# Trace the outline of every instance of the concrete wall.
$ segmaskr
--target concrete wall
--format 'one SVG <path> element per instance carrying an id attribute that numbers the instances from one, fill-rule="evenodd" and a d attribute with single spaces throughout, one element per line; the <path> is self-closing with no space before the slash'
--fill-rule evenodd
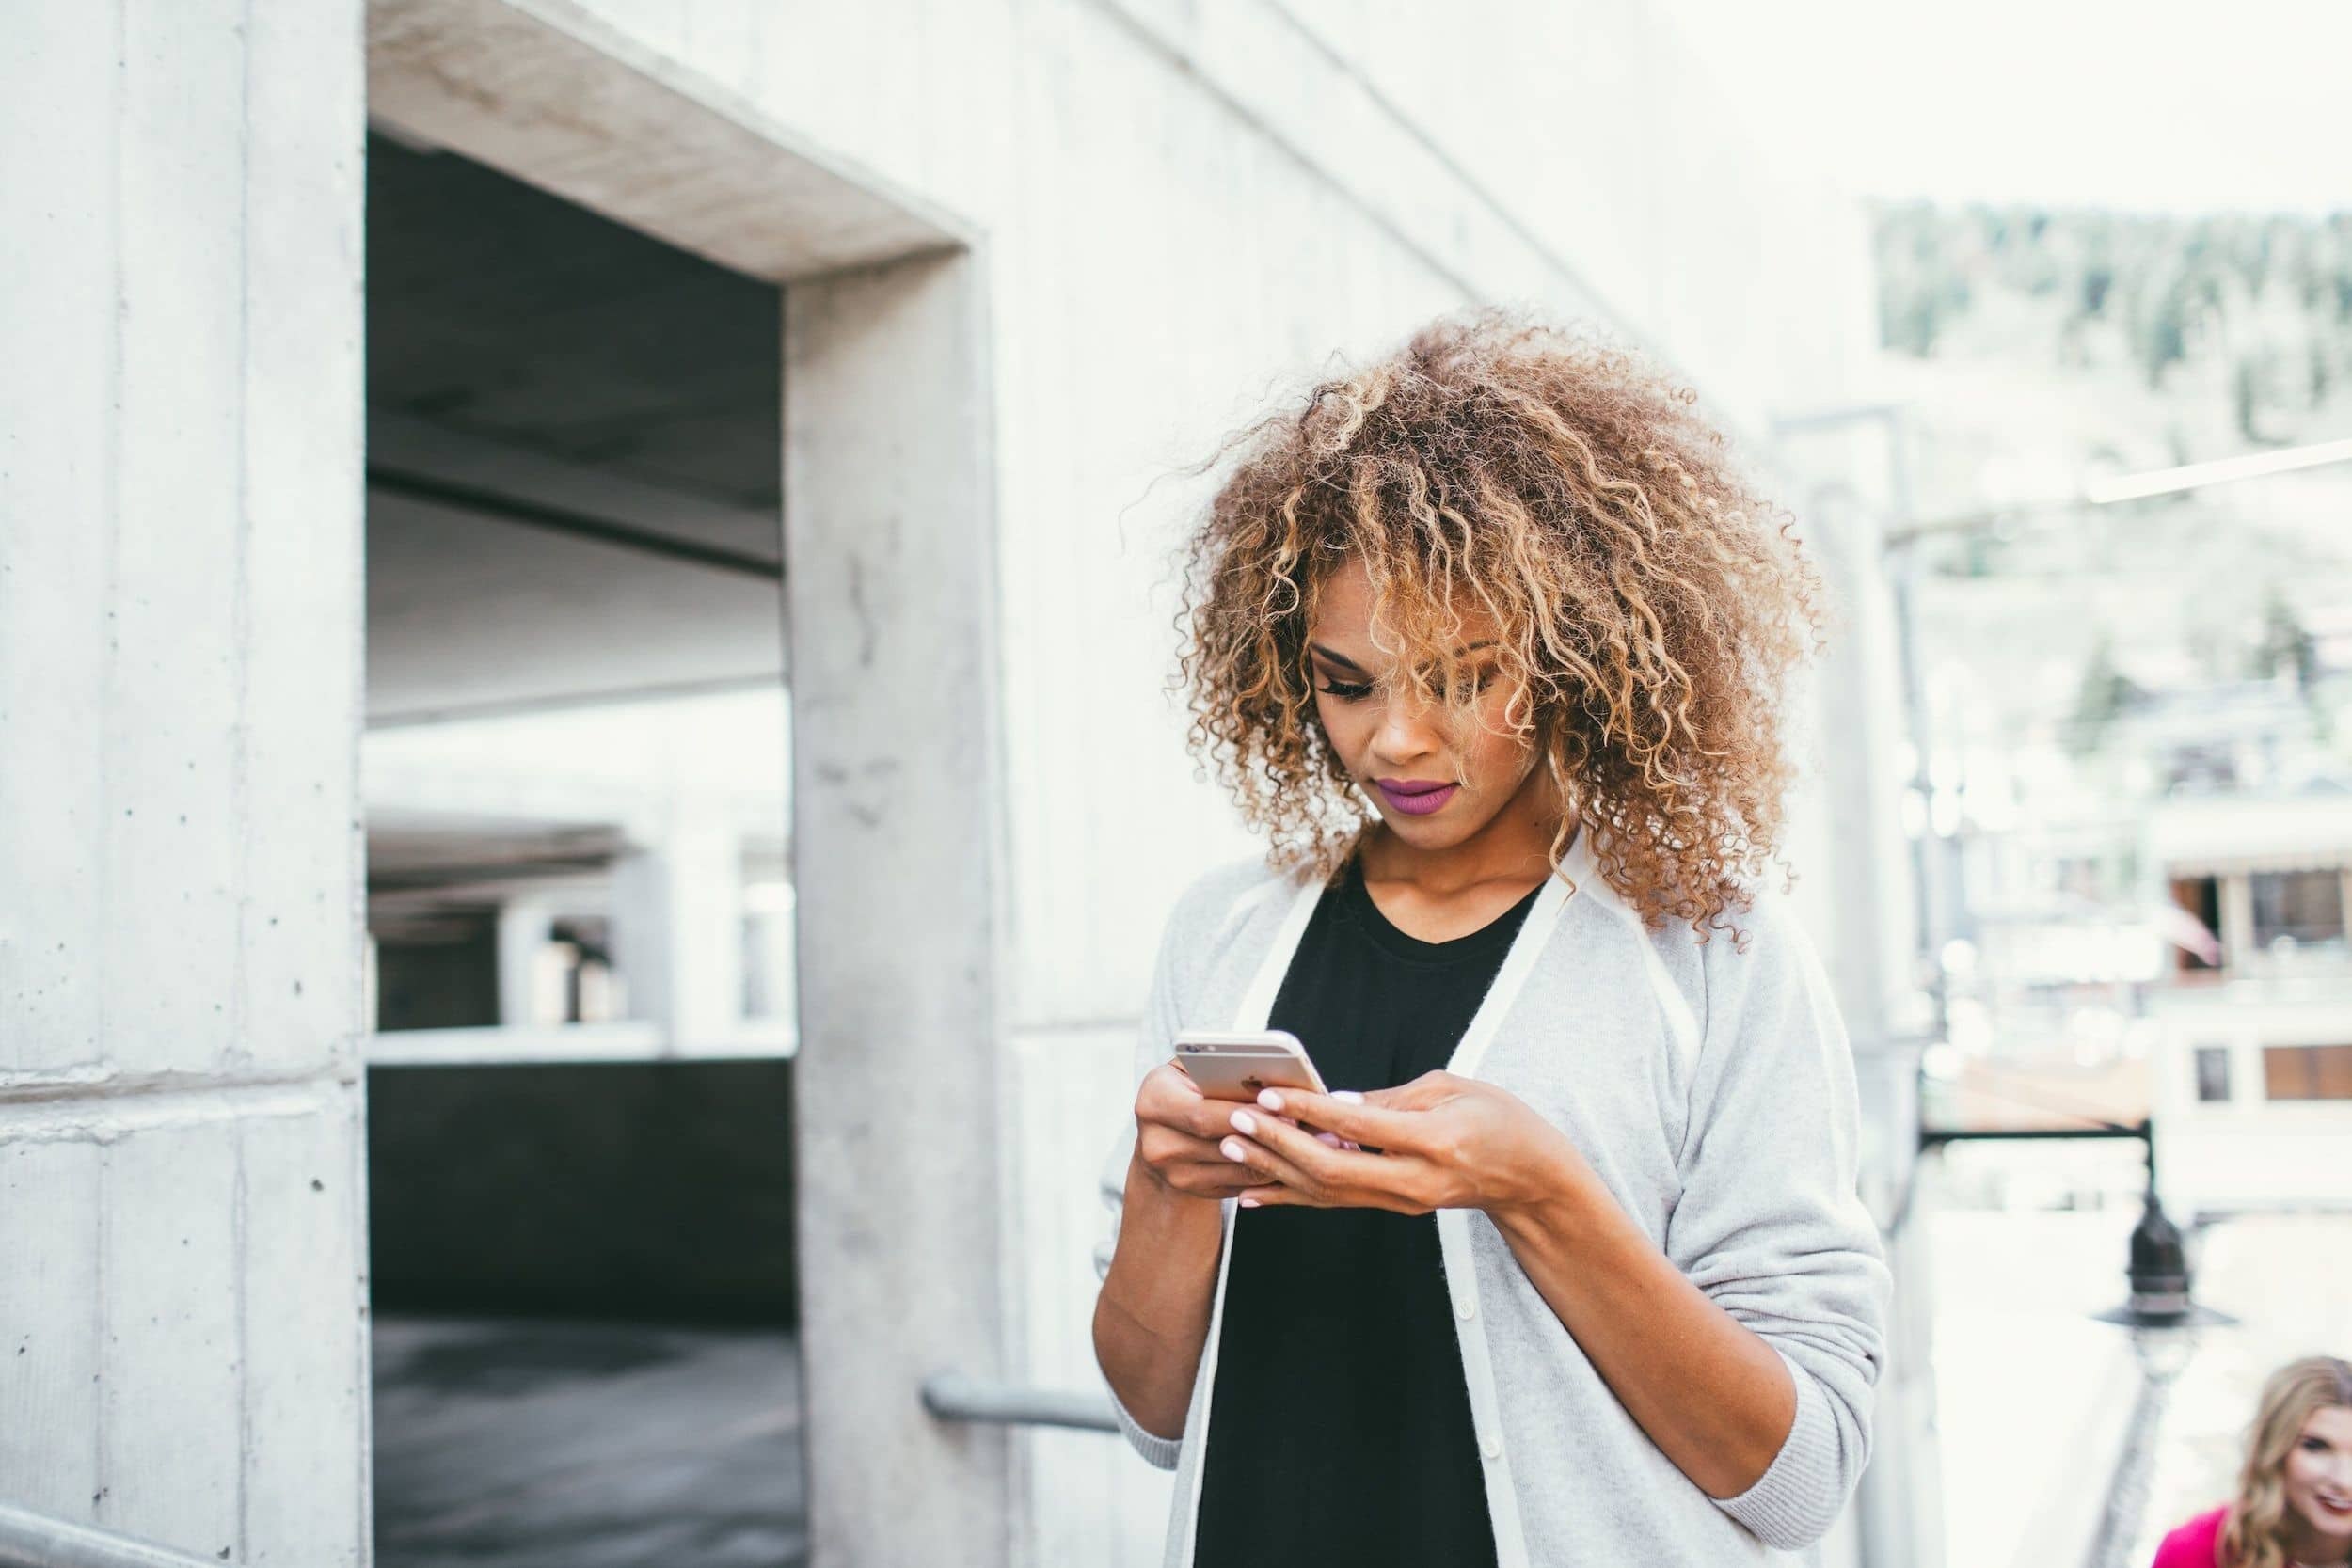
<path id="1" fill-rule="evenodd" d="M 0 1498 L 155 1537 L 205 1557 L 299 1568 L 363 1562 L 368 1532 L 355 752 L 359 695 L 360 8 L 355 2 L 42 1 L 12 8 L 0 75 Z"/>

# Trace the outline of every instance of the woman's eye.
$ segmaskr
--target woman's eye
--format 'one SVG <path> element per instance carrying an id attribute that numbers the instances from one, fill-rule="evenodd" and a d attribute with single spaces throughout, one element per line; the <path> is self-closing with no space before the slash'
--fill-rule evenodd
<path id="1" fill-rule="evenodd" d="M 1349 702 L 1359 701 L 1370 695 L 1372 689 L 1370 683 L 1349 684 L 1327 679 L 1318 689 L 1340 700 Z"/>

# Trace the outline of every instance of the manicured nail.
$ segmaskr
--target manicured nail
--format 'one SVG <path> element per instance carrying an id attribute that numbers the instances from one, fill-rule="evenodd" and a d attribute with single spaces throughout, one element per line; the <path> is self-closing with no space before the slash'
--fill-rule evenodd
<path id="1" fill-rule="evenodd" d="M 1247 1111 L 1237 1110 L 1231 1116 L 1231 1124 L 1233 1130 L 1247 1135 L 1254 1135 L 1257 1130 L 1257 1122 Z"/>
<path id="2" fill-rule="evenodd" d="M 1261 1206 L 1260 1200 L 1247 1196 L 1239 1198 L 1239 1206 L 1246 1209 L 1254 1209 Z"/>
<path id="3" fill-rule="evenodd" d="M 1237 1139 L 1227 1138 L 1220 1146 L 1221 1150 L 1227 1158 L 1237 1163 L 1243 1162 L 1245 1158 L 1243 1147 Z"/>
<path id="4" fill-rule="evenodd" d="M 1321 1132 L 1315 1134 L 1317 1140 L 1327 1147 L 1338 1148 L 1343 1147 L 1343 1141 L 1337 1134 L 1327 1132 Z"/>
<path id="5" fill-rule="evenodd" d="M 1364 1104 L 1364 1097 L 1361 1092 L 1350 1090 L 1343 1090 L 1334 1092 L 1332 1098 L 1337 1101 L 1352 1104 Z"/>
<path id="6" fill-rule="evenodd" d="M 1271 1088 L 1261 1091 L 1257 1102 L 1265 1110 L 1279 1114 L 1283 1108 L 1283 1102 L 1279 1094 Z"/>

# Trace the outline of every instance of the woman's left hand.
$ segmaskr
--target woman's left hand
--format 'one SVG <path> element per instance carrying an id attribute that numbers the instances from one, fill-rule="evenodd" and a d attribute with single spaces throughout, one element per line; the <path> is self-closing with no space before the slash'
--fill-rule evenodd
<path id="1" fill-rule="evenodd" d="M 1508 1209 L 1557 1197 L 1590 1179 L 1590 1168 L 1566 1136 L 1517 1097 L 1491 1085 L 1438 1070 L 1398 1087 L 1341 1098 L 1291 1089 L 1265 1090 L 1257 1108 L 1236 1107 L 1231 1118 L 1234 1132 L 1219 1142 L 1223 1153 L 1265 1180 L 1239 1196 L 1244 1206 L 1381 1209 L 1416 1215 L 1442 1208 Z M 1285 1117 L 1362 1147 L 1332 1148 Z"/>

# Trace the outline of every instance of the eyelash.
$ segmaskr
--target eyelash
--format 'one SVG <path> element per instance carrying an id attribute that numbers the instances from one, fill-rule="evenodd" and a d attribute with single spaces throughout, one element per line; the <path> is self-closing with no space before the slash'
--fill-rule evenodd
<path id="1" fill-rule="evenodd" d="M 1370 683 L 1352 684 L 1338 682 L 1327 678 L 1317 689 L 1344 702 L 1359 702 L 1369 696 L 1373 689 Z M 1496 672 L 1490 670 L 1479 674 L 1475 684 L 1475 692 L 1483 693 L 1496 677 Z"/>

